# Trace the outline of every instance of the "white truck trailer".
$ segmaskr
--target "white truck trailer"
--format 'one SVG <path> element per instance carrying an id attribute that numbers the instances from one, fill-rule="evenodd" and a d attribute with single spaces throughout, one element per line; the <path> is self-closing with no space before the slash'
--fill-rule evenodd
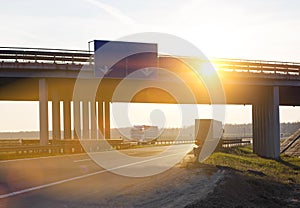
<path id="1" fill-rule="evenodd" d="M 213 153 L 217 147 L 222 137 L 224 131 L 223 126 L 221 121 L 210 119 L 196 119 L 195 122 L 195 143 L 197 146 L 194 150 L 194 155 L 199 158 L 198 159 L 199 162 L 203 161 Z"/>

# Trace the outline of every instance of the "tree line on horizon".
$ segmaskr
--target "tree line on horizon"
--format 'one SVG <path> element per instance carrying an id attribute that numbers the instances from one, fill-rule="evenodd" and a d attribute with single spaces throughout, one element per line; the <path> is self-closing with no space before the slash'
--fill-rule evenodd
<path id="1" fill-rule="evenodd" d="M 224 127 L 224 136 L 227 137 L 252 137 L 252 124 L 225 124 Z M 0 139 L 30 139 L 39 138 L 39 132 L 37 131 L 21 131 L 19 132 L 0 132 Z M 290 122 L 286 123 L 281 123 L 280 128 L 281 137 L 287 137 L 291 135 L 300 128 L 300 122 Z M 169 128 L 163 129 L 162 134 L 173 136 L 177 134 L 180 129 L 185 134 L 192 136 L 194 135 L 194 126 L 187 126 L 182 129 L 178 128 Z M 120 135 L 120 129 L 111 129 L 112 138 L 118 138 L 123 135 Z M 121 128 L 121 133 L 122 131 L 126 132 L 130 132 L 130 130 L 131 126 L 126 128 Z M 53 132 L 49 131 L 49 135 L 51 139 L 52 133 Z M 63 130 L 62 133 L 63 135 Z"/>

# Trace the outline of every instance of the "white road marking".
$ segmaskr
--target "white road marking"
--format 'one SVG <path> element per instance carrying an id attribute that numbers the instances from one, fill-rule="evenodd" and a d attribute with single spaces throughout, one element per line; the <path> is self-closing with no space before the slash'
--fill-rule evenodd
<path id="1" fill-rule="evenodd" d="M 147 160 L 136 162 L 109 169 L 106 169 L 83 175 L 70 178 L 54 182 L 38 186 L 25 189 L 9 193 L 0 195 L 0 199 L 6 198 L 22 194 L 33 191 L 50 187 L 68 182 L 85 178 L 99 174 L 113 170 L 119 169 L 135 165 L 140 164 L 154 160 L 163 158 L 179 154 L 183 154 L 181 153 L 176 153 L 172 154 L 159 157 L 152 158 Z"/>
<path id="2" fill-rule="evenodd" d="M 91 159 L 82 159 L 80 160 L 74 160 L 73 162 L 75 163 L 87 161 L 91 161 Z"/>

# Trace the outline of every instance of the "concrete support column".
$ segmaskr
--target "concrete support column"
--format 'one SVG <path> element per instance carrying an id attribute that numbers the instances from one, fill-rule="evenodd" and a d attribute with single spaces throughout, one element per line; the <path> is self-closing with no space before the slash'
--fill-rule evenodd
<path id="1" fill-rule="evenodd" d="M 74 112 L 73 110 L 74 116 L 74 139 L 80 139 L 81 137 L 81 128 L 80 111 L 80 101 L 73 101 L 73 106 Z"/>
<path id="2" fill-rule="evenodd" d="M 110 102 L 106 102 L 104 103 L 104 107 L 105 113 L 104 111 L 105 121 L 105 139 L 110 139 Z"/>
<path id="3" fill-rule="evenodd" d="M 83 101 L 83 109 L 82 113 L 83 121 L 83 139 L 89 139 L 89 102 L 87 101 Z"/>
<path id="4" fill-rule="evenodd" d="M 39 82 L 39 110 L 40 136 L 40 145 L 48 145 L 49 138 L 48 133 L 49 135 L 48 126 L 48 88 L 46 79 L 40 79 Z"/>
<path id="5" fill-rule="evenodd" d="M 252 105 L 253 135 L 253 152 L 260 156 L 268 158 L 276 159 L 280 157 L 280 132 L 279 109 L 279 87 L 271 87 L 263 91 L 259 93 L 261 93 L 258 100 Z"/>
<path id="6" fill-rule="evenodd" d="M 99 128 L 98 134 L 98 138 L 100 139 L 104 139 L 104 116 L 103 103 L 104 105 L 103 101 L 98 101 L 98 130 Z"/>
<path id="7" fill-rule="evenodd" d="M 64 126 L 64 139 L 71 139 L 71 110 L 70 101 L 68 100 L 64 100 L 63 103 Z"/>
<path id="8" fill-rule="evenodd" d="M 91 139 L 97 139 L 97 128 L 96 113 L 96 103 L 95 101 L 91 101 L 90 103 L 91 119 Z"/>
<path id="9" fill-rule="evenodd" d="M 52 136 L 53 140 L 60 140 L 61 138 L 61 132 L 60 115 L 60 102 L 57 96 L 55 94 L 52 99 Z"/>

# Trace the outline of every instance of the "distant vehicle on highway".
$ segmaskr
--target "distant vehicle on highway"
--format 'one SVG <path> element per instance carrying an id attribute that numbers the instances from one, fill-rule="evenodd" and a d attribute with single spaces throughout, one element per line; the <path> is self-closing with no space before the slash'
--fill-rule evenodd
<path id="1" fill-rule="evenodd" d="M 155 141 L 159 135 L 159 130 L 157 126 L 141 125 L 135 125 L 131 128 L 130 132 L 131 136 L 131 140 L 135 141 L 141 144 L 145 144 L 150 143 Z"/>

